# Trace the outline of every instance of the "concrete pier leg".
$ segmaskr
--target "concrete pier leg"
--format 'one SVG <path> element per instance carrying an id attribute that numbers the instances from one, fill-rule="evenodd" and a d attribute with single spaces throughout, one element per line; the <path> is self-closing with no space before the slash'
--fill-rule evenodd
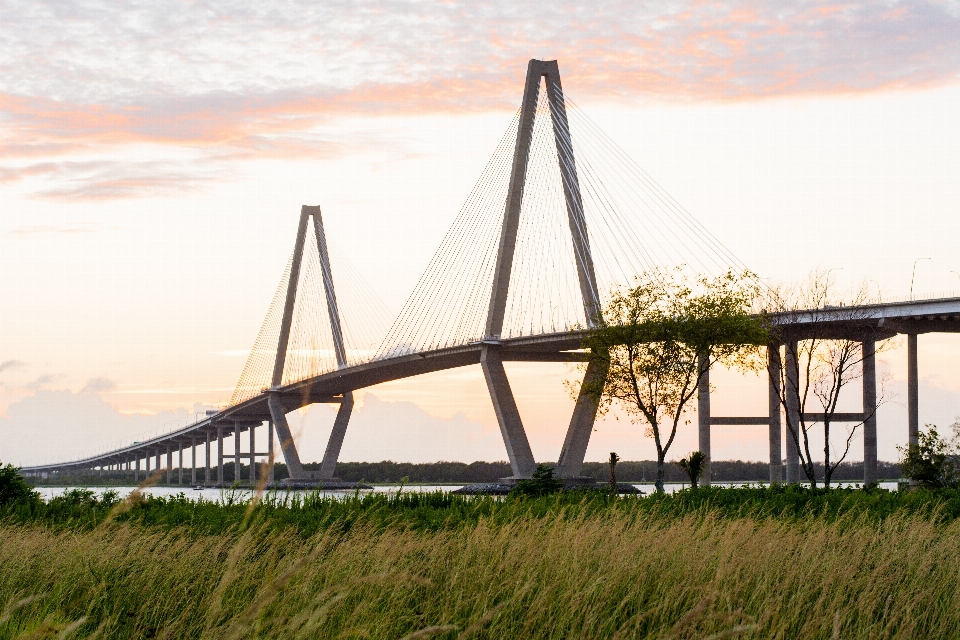
<path id="1" fill-rule="evenodd" d="M 274 426 L 272 419 L 268 423 L 268 450 L 267 448 L 269 465 L 268 474 L 268 481 L 272 484 L 275 480 L 275 474 L 274 441 L 275 437 Z"/>
<path id="2" fill-rule="evenodd" d="M 286 412 L 279 395 L 271 394 L 268 400 L 268 407 L 280 441 L 280 447 L 287 467 L 289 479 L 306 479 L 307 475 L 300 460 L 286 417 Z"/>
<path id="3" fill-rule="evenodd" d="M 531 478 L 536 465 L 503 365 L 498 345 L 483 345 L 481 353 L 481 365 L 513 472 L 513 479 Z"/>
<path id="4" fill-rule="evenodd" d="M 193 435 L 191 445 L 191 486 L 196 487 L 197 485 L 197 444 L 196 437 Z"/>
<path id="5" fill-rule="evenodd" d="M 876 416 L 877 400 L 876 381 L 875 340 L 864 340 L 862 344 L 863 366 L 862 387 L 863 394 L 863 411 L 865 418 L 863 427 L 864 484 L 867 487 L 875 486 L 877 482 L 877 421 Z"/>
<path id="6" fill-rule="evenodd" d="M 574 408 L 557 465 L 557 476 L 563 478 L 580 478 L 582 465 L 593 429 L 598 408 L 592 397 L 584 392 L 584 387 L 595 384 L 607 377 L 603 366 L 590 361 L 585 372 L 583 383 Z"/>
<path id="7" fill-rule="evenodd" d="M 919 424 L 918 410 L 919 406 L 918 391 L 918 375 L 917 334 L 907 334 L 908 356 L 908 369 L 907 373 L 908 391 L 908 441 L 911 446 L 918 444 Z"/>
<path id="8" fill-rule="evenodd" d="M 173 457 L 171 445 L 167 443 L 166 448 L 166 484 L 172 484 L 172 479 Z"/>
<path id="9" fill-rule="evenodd" d="M 151 455 L 148 450 L 145 455 L 145 475 L 148 479 L 150 477 L 151 467 Z"/>
<path id="10" fill-rule="evenodd" d="M 336 466 L 354 404 L 352 392 L 343 393 L 343 398 L 340 404 L 322 461 L 319 478 L 325 480 L 334 478 Z"/>
<path id="11" fill-rule="evenodd" d="M 134 469 L 134 479 L 137 484 L 139 484 L 140 468 L 140 460 L 138 455 L 135 460 Z"/>
<path id="12" fill-rule="evenodd" d="M 238 422 L 234 422 L 234 452 L 233 483 L 239 483 L 241 479 L 241 473 L 240 464 L 241 460 L 240 433 L 240 426 Z"/>
<path id="13" fill-rule="evenodd" d="M 800 422 L 799 397 L 799 371 L 797 359 L 797 352 L 798 346 L 796 340 L 785 344 L 786 387 L 785 392 L 787 420 L 786 447 L 786 482 L 790 484 L 800 482 L 799 450 L 798 445 L 802 437 Z"/>
<path id="14" fill-rule="evenodd" d="M 155 473 L 159 473 L 163 469 L 162 454 L 162 450 L 158 448 L 156 451 L 156 458 Z"/>
<path id="15" fill-rule="evenodd" d="M 769 390 L 768 394 L 769 428 L 769 469 L 771 486 L 783 483 L 781 403 L 781 361 L 779 345 L 769 345 L 768 350 L 768 368 Z"/>
<path id="16" fill-rule="evenodd" d="M 706 487 L 711 486 L 711 416 L 710 393 L 709 362 L 709 356 L 701 356 L 699 360 L 699 368 L 702 373 L 698 385 L 698 443 L 700 452 L 706 456 L 706 462 L 700 483 Z"/>
<path id="17" fill-rule="evenodd" d="M 249 469 L 249 479 L 251 486 L 255 486 L 256 480 L 256 471 L 255 454 L 256 450 L 255 443 L 255 435 L 256 425 L 251 425 L 250 430 L 250 446 Z"/>
<path id="18" fill-rule="evenodd" d="M 217 486 L 223 486 L 224 482 L 223 457 L 224 452 L 223 433 L 223 427 L 219 426 L 217 428 Z"/>
<path id="19" fill-rule="evenodd" d="M 205 467 L 204 484 L 209 486 L 212 482 L 211 467 L 211 434 L 208 430 L 205 434 Z"/>
<path id="20" fill-rule="evenodd" d="M 183 447 L 182 443 L 178 443 L 178 485 L 183 485 Z"/>

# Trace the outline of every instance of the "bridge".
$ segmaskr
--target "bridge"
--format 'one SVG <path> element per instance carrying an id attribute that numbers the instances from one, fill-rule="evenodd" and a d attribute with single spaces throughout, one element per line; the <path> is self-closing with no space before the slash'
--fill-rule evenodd
<path id="1" fill-rule="evenodd" d="M 513 473 L 509 481 L 530 477 L 536 465 L 503 363 L 508 361 L 577 362 L 583 333 L 592 326 L 610 292 L 652 268 L 675 266 L 713 275 L 745 266 L 644 172 L 563 93 L 557 61 L 530 60 L 521 105 L 480 178 L 399 315 L 384 332 L 382 304 L 345 261 L 331 255 L 319 206 L 302 206 L 294 249 L 229 405 L 179 430 L 81 459 L 22 468 L 26 476 L 108 469 L 132 471 L 135 478 L 165 469 L 167 481 L 184 483 L 184 451 L 190 451 L 190 484 L 198 484 L 198 451 L 204 451 L 203 484 L 224 485 L 224 460 L 249 461 L 250 482 L 256 481 L 257 460 L 274 460 L 276 440 L 293 485 L 332 482 L 357 390 L 386 382 L 477 364 L 481 365 Z M 797 442 L 784 434 L 781 411 L 781 346 L 787 360 L 787 384 L 797 342 L 813 337 L 854 339 L 863 343 L 863 406 L 860 412 L 835 415 L 836 420 L 863 423 L 864 482 L 875 483 L 877 452 L 875 343 L 901 333 L 908 335 L 908 441 L 915 442 L 918 434 L 917 334 L 929 332 L 960 332 L 960 297 L 774 313 L 783 343 L 769 352 L 769 410 L 766 416 L 712 416 L 708 376 L 700 384 L 698 413 L 700 450 L 709 455 L 713 426 L 752 424 L 769 426 L 770 482 L 800 482 Z M 291 412 L 320 402 L 339 406 L 319 472 L 305 470 L 286 416 Z M 559 477 L 577 481 L 598 410 L 588 396 L 577 397 L 556 466 Z M 256 451 L 256 431 L 267 428 L 266 451 Z M 797 424 L 800 408 L 788 405 L 788 423 Z M 589 366 L 584 376 L 599 375 Z M 232 453 L 224 443 L 232 437 Z"/>

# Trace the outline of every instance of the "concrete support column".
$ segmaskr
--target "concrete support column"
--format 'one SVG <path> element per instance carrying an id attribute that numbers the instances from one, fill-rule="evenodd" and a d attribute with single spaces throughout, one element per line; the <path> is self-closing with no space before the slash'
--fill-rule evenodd
<path id="1" fill-rule="evenodd" d="M 191 445 L 191 486 L 196 487 L 197 485 L 197 476 L 196 472 L 197 466 L 197 447 L 196 436 L 192 436 Z"/>
<path id="2" fill-rule="evenodd" d="M 698 385 L 698 444 L 700 452 L 706 456 L 706 462 L 700 484 L 707 487 L 711 486 L 711 417 L 710 394 L 709 365 L 709 355 L 700 355 L 699 364 L 701 375 Z"/>
<path id="3" fill-rule="evenodd" d="M 862 386 L 864 422 L 863 426 L 864 430 L 863 440 L 864 452 L 864 485 L 869 488 L 877 484 L 877 422 L 876 418 L 877 400 L 875 354 L 875 341 L 870 339 L 862 342 L 863 367 Z"/>
<path id="4" fill-rule="evenodd" d="M 178 443 L 178 485 L 183 485 L 183 447 L 182 443 Z"/>
<path id="5" fill-rule="evenodd" d="M 286 412 L 280 396 L 276 394 L 270 394 L 268 401 L 268 407 L 280 441 L 280 447 L 287 467 L 289 479 L 306 479 L 307 475 L 302 466 L 286 417 Z"/>
<path id="6" fill-rule="evenodd" d="M 768 345 L 768 369 L 769 389 L 768 396 L 769 426 L 769 468 L 771 485 L 783 483 L 781 404 L 781 359 L 779 345 Z"/>
<path id="7" fill-rule="evenodd" d="M 223 440 L 223 426 L 217 426 L 217 452 L 218 456 L 217 467 L 217 482 L 218 486 L 223 486 L 224 481 L 223 464 L 223 455 L 224 451 Z"/>
<path id="8" fill-rule="evenodd" d="M 907 384 L 908 388 L 908 442 L 911 446 L 918 445 L 919 423 L 918 377 L 917 334 L 907 334 L 908 358 Z"/>
<path id="9" fill-rule="evenodd" d="M 268 476 L 268 481 L 272 484 L 275 480 L 275 474 L 274 441 L 275 437 L 274 426 L 272 419 L 268 423 L 268 459 L 269 463 Z"/>
<path id="10" fill-rule="evenodd" d="M 171 445 L 168 443 L 166 446 L 166 484 L 172 484 L 172 479 L 173 457 Z"/>
<path id="11" fill-rule="evenodd" d="M 151 467 L 151 454 L 148 450 L 145 454 L 145 475 L 148 479 L 150 477 Z"/>
<path id="12" fill-rule="evenodd" d="M 319 478 L 325 480 L 334 478 L 336 466 L 354 404 L 352 392 L 345 392 L 341 401 L 322 461 Z"/>
<path id="13" fill-rule="evenodd" d="M 499 345 L 484 344 L 481 351 L 481 365 L 498 421 L 513 473 L 514 479 L 531 478 L 536 465 L 502 362 Z"/>
<path id="14" fill-rule="evenodd" d="M 156 451 L 156 460 L 155 473 L 159 473 L 163 468 L 162 455 L 162 451 L 159 447 Z"/>
<path id="15" fill-rule="evenodd" d="M 568 428 L 557 466 L 557 476 L 563 478 L 580 478 L 582 465 L 592 432 L 598 408 L 592 397 L 583 390 L 605 380 L 606 374 L 605 366 L 590 362 L 587 367 L 581 387 Z"/>
<path id="16" fill-rule="evenodd" d="M 235 421 L 234 424 L 234 467 L 233 482 L 237 483 L 241 480 L 240 469 L 240 427 L 239 423 Z"/>
<path id="17" fill-rule="evenodd" d="M 255 486 L 256 480 L 256 473 L 255 454 L 256 450 L 255 445 L 255 433 L 256 425 L 251 425 L 250 430 L 250 446 L 249 469 L 249 478 L 251 486 Z"/>
<path id="18" fill-rule="evenodd" d="M 140 466 L 139 455 L 135 458 L 134 467 L 134 479 L 137 484 L 139 484 Z"/>
<path id="19" fill-rule="evenodd" d="M 211 471 L 211 432 L 207 431 L 205 434 L 205 467 L 204 484 L 209 486 L 212 482 Z"/>
<path id="20" fill-rule="evenodd" d="M 799 369 L 797 359 L 797 353 L 798 345 L 796 341 L 790 341 L 785 344 L 786 387 L 784 391 L 787 417 L 786 450 L 786 482 L 790 484 L 800 482 L 799 450 L 798 445 L 802 437 L 800 423 L 799 392 Z"/>

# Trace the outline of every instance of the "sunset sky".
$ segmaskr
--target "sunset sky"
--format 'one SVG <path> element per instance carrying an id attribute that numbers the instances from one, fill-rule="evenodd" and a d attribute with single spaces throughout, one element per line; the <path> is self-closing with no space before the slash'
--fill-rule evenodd
<path id="1" fill-rule="evenodd" d="M 723 2 L 273 2 L 0 2 L 0 460 L 19 464 L 62 459 L 181 425 L 195 407 L 228 402 L 291 251 L 301 204 L 320 204 L 328 236 L 395 315 L 400 310 L 520 104 L 528 59 L 558 59 L 566 93 L 618 144 L 750 268 L 771 282 L 797 280 L 814 268 L 833 268 L 842 285 L 869 281 L 885 299 L 909 294 L 914 261 L 916 297 L 960 288 L 960 2 L 743 3 Z M 498 460 L 507 458 L 478 366 L 362 389 L 341 460 Z M 556 460 L 572 406 L 562 383 L 573 374 L 564 364 L 508 366 L 536 458 Z M 921 421 L 947 425 L 960 411 L 960 336 L 920 336 Z M 905 436 L 905 349 L 897 345 L 881 356 L 890 400 L 880 413 L 880 458 L 892 461 Z M 653 457 L 653 445 L 636 425 L 612 415 L 598 424 L 587 459 Z M 761 379 L 717 375 L 716 414 L 761 415 L 767 403 Z M 765 459 L 765 427 L 717 428 L 714 458 Z M 334 408 L 315 407 L 300 419 L 302 458 L 320 459 Z M 677 440 L 677 457 L 696 446 L 692 425 Z"/>

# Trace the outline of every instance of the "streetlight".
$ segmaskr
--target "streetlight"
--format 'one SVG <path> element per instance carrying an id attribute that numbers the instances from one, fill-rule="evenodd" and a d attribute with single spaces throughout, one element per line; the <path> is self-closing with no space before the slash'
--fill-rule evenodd
<path id="1" fill-rule="evenodd" d="M 913 291 L 915 275 L 916 266 L 919 261 L 924 260 L 931 260 L 931 258 L 926 257 L 922 257 L 916 259 L 913 264 L 912 274 L 911 279 L 910 296 L 910 300 L 913 301 Z"/>

